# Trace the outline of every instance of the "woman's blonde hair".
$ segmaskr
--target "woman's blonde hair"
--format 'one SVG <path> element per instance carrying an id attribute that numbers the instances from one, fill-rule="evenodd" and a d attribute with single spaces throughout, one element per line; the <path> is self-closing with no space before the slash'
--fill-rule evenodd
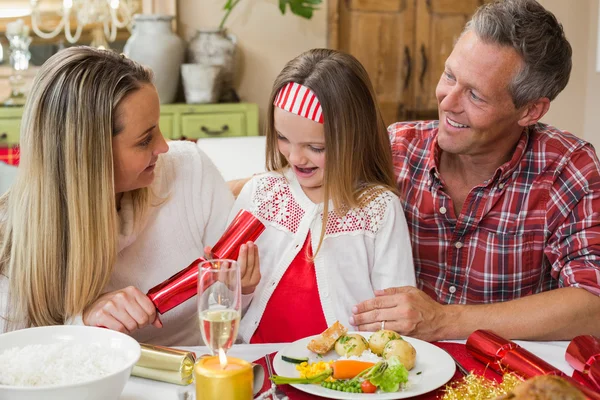
<path id="1" fill-rule="evenodd" d="M 367 73 L 359 61 L 349 54 L 329 49 L 311 49 L 288 62 L 274 82 L 269 102 L 266 132 L 266 166 L 269 171 L 282 171 L 289 163 L 278 150 L 277 135 L 274 124 L 274 101 L 281 88 L 291 81 L 301 84 L 311 89 L 320 101 L 324 118 L 324 129 L 326 156 L 324 175 L 324 206 L 321 236 L 316 254 L 321 246 L 327 222 L 329 200 L 332 200 L 336 214 L 343 215 L 351 208 L 365 205 L 384 190 L 396 191 L 391 151 L 389 137 L 377 103 L 375 94 Z"/>
<path id="2" fill-rule="evenodd" d="M 68 318 L 79 314 L 98 297 L 109 280 L 117 253 L 118 221 L 116 207 L 113 166 L 112 139 L 123 127 L 117 119 L 117 107 L 127 95 L 152 82 L 151 72 L 138 64 L 113 52 L 84 47 L 72 47 L 59 52 L 44 63 L 34 81 L 23 115 L 20 137 L 21 158 L 16 181 L 0 200 L 0 272 L 9 278 L 9 306 L 5 320 L 6 331 L 22 327 L 62 324 Z M 132 191 L 134 214 L 138 220 L 149 207 L 149 188 Z"/>

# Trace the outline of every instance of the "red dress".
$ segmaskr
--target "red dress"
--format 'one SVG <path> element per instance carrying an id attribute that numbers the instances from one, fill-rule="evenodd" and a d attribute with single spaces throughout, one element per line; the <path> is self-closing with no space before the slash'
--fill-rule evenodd
<path id="1" fill-rule="evenodd" d="M 282 277 L 268 302 L 259 324 L 249 343 L 269 343 L 292 342 L 305 337 L 318 334 L 327 329 L 327 325 L 320 301 L 314 264 L 310 259 L 312 255 L 312 251 L 309 234 L 303 246 Z"/>

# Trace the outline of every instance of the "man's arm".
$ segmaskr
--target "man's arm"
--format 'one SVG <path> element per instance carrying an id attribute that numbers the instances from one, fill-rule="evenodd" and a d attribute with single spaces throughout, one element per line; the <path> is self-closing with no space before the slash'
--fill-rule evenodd
<path id="1" fill-rule="evenodd" d="M 449 339 L 465 339 L 476 329 L 489 329 L 506 338 L 529 340 L 569 340 L 578 335 L 587 334 L 600 335 L 600 297 L 580 288 L 571 287 L 557 289 L 506 302 L 482 305 L 442 305 L 436 302 L 426 293 L 411 287 L 389 289 L 376 293 L 376 297 L 359 304 L 354 310 L 354 324 L 361 330 L 378 330 L 382 320 L 386 321 L 385 328 L 397 331 L 402 334 L 430 341 Z"/>

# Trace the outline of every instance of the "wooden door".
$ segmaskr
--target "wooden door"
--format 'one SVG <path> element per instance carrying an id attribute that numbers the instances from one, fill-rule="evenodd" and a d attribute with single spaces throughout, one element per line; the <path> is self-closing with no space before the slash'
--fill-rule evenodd
<path id="1" fill-rule="evenodd" d="M 382 111 L 384 120 L 388 125 L 402 119 L 405 114 L 405 106 L 412 95 L 411 74 L 413 74 L 413 49 L 415 25 L 414 14 L 414 0 L 330 0 L 328 4 L 329 10 L 328 46 L 354 55 L 364 66 L 370 77 Z"/>
<path id="2" fill-rule="evenodd" d="M 437 101 L 435 97 L 435 88 L 444 70 L 445 62 L 452 50 L 465 25 L 479 6 L 492 0 L 417 0 L 416 9 L 415 57 L 416 57 L 414 78 L 414 102 L 410 108 L 418 115 L 437 115 Z"/>

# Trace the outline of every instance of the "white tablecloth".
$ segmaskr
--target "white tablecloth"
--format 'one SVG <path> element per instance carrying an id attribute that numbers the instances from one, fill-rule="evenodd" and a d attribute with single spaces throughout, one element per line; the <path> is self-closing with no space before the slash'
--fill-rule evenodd
<path id="1" fill-rule="evenodd" d="M 193 390 L 193 384 L 187 387 L 164 383 L 131 376 L 119 400 L 180 400 L 182 397 L 182 393 L 188 390 Z M 566 362 L 564 356 L 568 342 L 537 342 L 515 341 L 520 345 L 569 375 L 574 371 Z M 240 345 L 234 345 L 228 353 L 229 355 L 247 360 L 248 361 L 253 361 L 265 355 L 279 350 L 286 346 L 283 344 L 270 344 L 256 345 L 242 344 Z M 198 355 L 206 354 L 210 351 L 205 347 L 191 347 L 185 349 L 193 351 Z"/>

